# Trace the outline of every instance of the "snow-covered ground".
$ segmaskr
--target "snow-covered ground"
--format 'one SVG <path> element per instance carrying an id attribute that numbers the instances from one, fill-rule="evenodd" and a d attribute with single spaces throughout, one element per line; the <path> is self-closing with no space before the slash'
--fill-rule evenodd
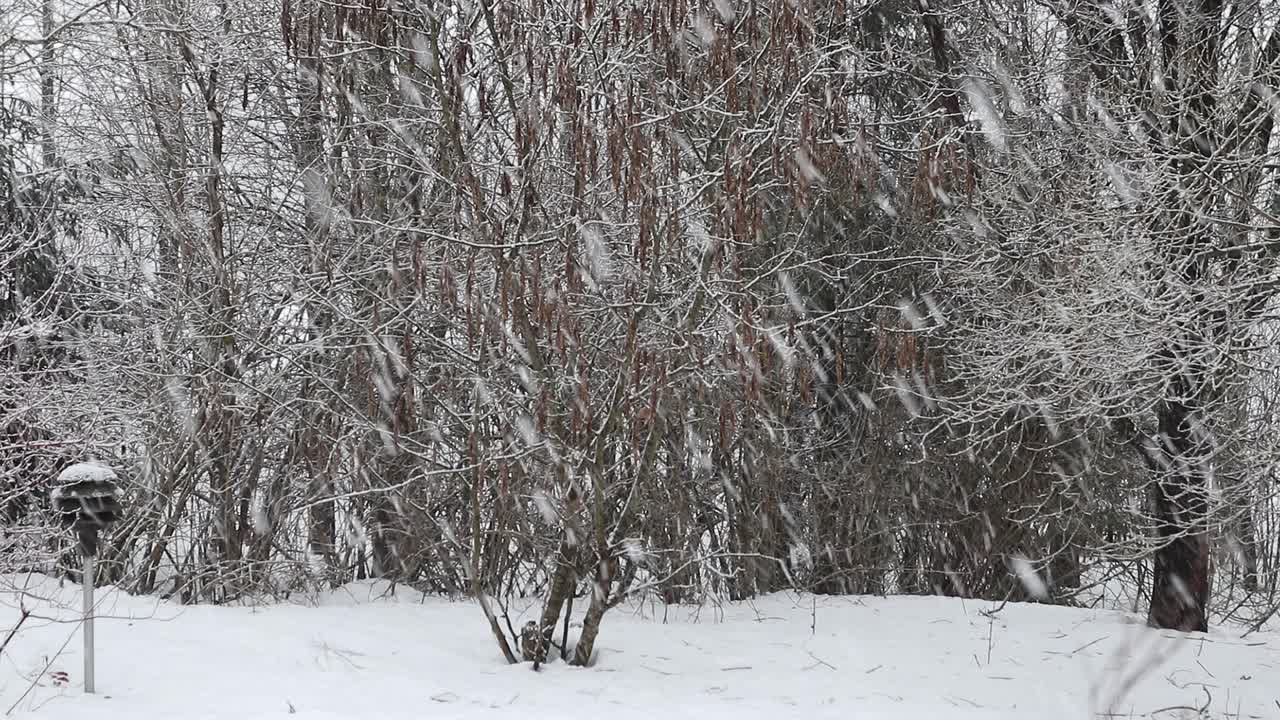
<path id="1" fill-rule="evenodd" d="M 1280 636 L 1222 628 L 1203 636 L 1152 631 L 1128 614 L 1008 603 L 995 614 L 991 603 L 935 598 L 834 598 L 779 594 L 752 602 L 695 609 L 646 604 L 617 609 L 605 618 L 595 667 L 580 670 L 555 661 L 536 674 L 529 665 L 506 666 L 475 603 L 423 598 L 404 588 L 385 598 L 386 585 L 357 583 L 309 604 L 244 607 L 183 606 L 108 590 L 99 593 L 97 696 L 82 694 L 81 637 L 76 619 L 79 588 L 40 577 L 4 577 L 0 629 L 5 633 L 19 620 L 19 601 L 33 613 L 4 649 L 0 665 L 0 709 L 35 718 L 118 720 L 184 720 L 188 718 L 338 720 L 607 717 L 611 720 L 850 718 L 1088 718 L 1111 713 L 1115 717 L 1188 718 L 1280 718 Z"/>

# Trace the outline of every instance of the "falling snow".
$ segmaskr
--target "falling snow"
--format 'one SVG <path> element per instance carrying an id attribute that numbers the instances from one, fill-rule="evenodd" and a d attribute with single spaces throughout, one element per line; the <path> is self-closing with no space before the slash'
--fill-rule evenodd
<path id="1" fill-rule="evenodd" d="M 452 4 L 15 1 L 0 9 L 0 572 L 0 700 L 31 717 L 571 717 L 576 715 L 738 717 L 1278 717 L 1271 670 L 1280 562 L 1280 379 L 1277 6 L 1264 3 L 896 3 L 466 0 Z M 113 479 L 124 512 L 101 539 L 98 619 L 102 698 L 82 694 L 79 545 L 50 507 L 68 483 Z"/>

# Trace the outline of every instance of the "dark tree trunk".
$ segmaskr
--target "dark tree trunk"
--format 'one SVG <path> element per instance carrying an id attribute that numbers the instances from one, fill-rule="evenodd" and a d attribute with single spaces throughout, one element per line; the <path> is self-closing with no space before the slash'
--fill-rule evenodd
<path id="1" fill-rule="evenodd" d="M 612 569 L 609 562 L 603 561 L 597 566 L 595 582 L 592 587 L 591 601 L 583 622 L 583 627 L 574 651 L 573 665 L 584 667 L 590 664 L 594 651 L 594 644 L 597 638 L 603 616 L 608 609 L 612 583 Z"/>
<path id="2" fill-rule="evenodd" d="M 550 646 L 556 626 L 567 604 L 571 607 L 572 600 L 577 584 L 577 575 L 576 570 L 579 557 L 579 547 L 566 538 L 561 543 L 556 559 L 556 566 L 549 590 L 548 598 L 538 627 L 543 637 L 540 646 L 538 661 L 544 661 L 546 651 Z"/>
<path id="3" fill-rule="evenodd" d="M 1211 574 L 1206 526 L 1207 500 L 1204 467 L 1208 451 L 1203 440 L 1196 437 L 1193 411 L 1184 401 L 1165 402 L 1159 412 L 1160 447 L 1148 447 L 1146 454 L 1157 479 L 1154 490 L 1154 508 L 1161 543 L 1155 554 L 1152 595 L 1147 624 L 1153 627 L 1189 632 L 1207 630 L 1207 611 Z M 1181 389 L 1187 390 L 1185 379 L 1179 377 Z"/>
<path id="4" fill-rule="evenodd" d="M 1189 632 L 1207 632 L 1207 610 L 1210 570 L 1207 536 L 1202 532 L 1192 533 L 1181 532 L 1166 543 L 1155 553 L 1154 580 L 1148 623 L 1152 627 Z M 1161 482 L 1157 488 L 1157 495 L 1167 496 L 1170 483 Z M 1166 526 L 1162 516 L 1161 539 L 1167 538 Z M 1169 523 L 1176 533 L 1176 525 Z"/>

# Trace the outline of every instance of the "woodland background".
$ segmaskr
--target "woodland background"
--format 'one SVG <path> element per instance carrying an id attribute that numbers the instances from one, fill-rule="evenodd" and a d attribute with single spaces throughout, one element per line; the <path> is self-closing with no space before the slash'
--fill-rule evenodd
<path id="1" fill-rule="evenodd" d="M 1277 607 L 1277 332 L 1279 5 L 1269 0 L 863 0 L 350 0 L 10 0 L 0 11 L 0 468 L 6 569 L 51 569 L 71 544 L 50 525 L 46 493 L 67 463 L 96 459 L 121 474 L 128 513 L 105 545 L 100 580 L 193 603 L 296 593 L 370 576 L 479 600 L 507 657 L 520 653 L 502 608 L 516 595 L 547 598 L 538 627 L 546 637 L 575 596 L 588 607 L 577 661 L 587 661 L 604 612 L 629 596 L 681 604 L 800 588 L 820 593 L 935 593 L 992 599 L 1115 602 L 1117 586 L 1160 627 L 1191 631 L 1222 620 L 1262 623 Z"/>

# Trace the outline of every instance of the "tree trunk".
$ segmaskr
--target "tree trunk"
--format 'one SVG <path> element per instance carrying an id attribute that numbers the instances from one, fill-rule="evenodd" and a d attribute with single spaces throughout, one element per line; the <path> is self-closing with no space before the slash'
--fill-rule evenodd
<path id="1" fill-rule="evenodd" d="M 1149 463 L 1158 475 L 1154 490 L 1154 507 L 1161 543 L 1155 554 L 1152 595 L 1148 618 L 1149 626 L 1186 632 L 1207 631 L 1207 610 L 1211 573 L 1206 526 L 1207 496 L 1203 467 L 1207 453 L 1203 442 L 1194 437 L 1192 409 L 1181 401 L 1165 402 L 1159 413 L 1160 437 L 1164 448 L 1148 448 Z M 1185 377 L 1174 385 L 1186 388 Z"/>
<path id="2" fill-rule="evenodd" d="M 55 89 L 56 80 L 55 55 L 53 44 L 53 37 L 55 26 L 55 17 L 54 0 L 42 0 L 42 32 L 45 39 L 42 44 L 39 71 L 41 94 L 41 140 L 43 167 L 46 172 L 52 172 L 57 162 L 57 156 L 55 134 L 57 118 L 57 109 Z"/>
<path id="3" fill-rule="evenodd" d="M 1210 570 L 1207 536 L 1203 533 L 1182 533 L 1168 542 L 1157 551 L 1155 558 L 1152 597 L 1147 624 L 1156 628 L 1172 629 L 1185 632 L 1207 632 L 1207 610 Z M 1160 483 L 1156 492 L 1167 500 L 1171 483 Z M 1166 532 L 1162 526 L 1161 535 L 1167 537 Z"/>
<path id="4" fill-rule="evenodd" d="M 592 587 L 591 602 L 583 622 L 583 628 L 574 652 L 573 666 L 589 666 L 594 650 L 594 643 L 598 636 L 601 622 L 608 607 L 612 581 L 611 563 L 607 560 L 602 560 L 597 568 L 597 575 Z"/>
<path id="5" fill-rule="evenodd" d="M 556 624 L 561 615 L 567 601 L 571 601 L 576 583 L 576 565 L 578 554 L 578 547 L 565 538 L 561 543 L 557 558 L 556 568 L 549 591 L 548 599 L 543 611 L 539 628 L 543 638 L 539 662 L 545 660 L 545 653 L 553 636 Z"/>

